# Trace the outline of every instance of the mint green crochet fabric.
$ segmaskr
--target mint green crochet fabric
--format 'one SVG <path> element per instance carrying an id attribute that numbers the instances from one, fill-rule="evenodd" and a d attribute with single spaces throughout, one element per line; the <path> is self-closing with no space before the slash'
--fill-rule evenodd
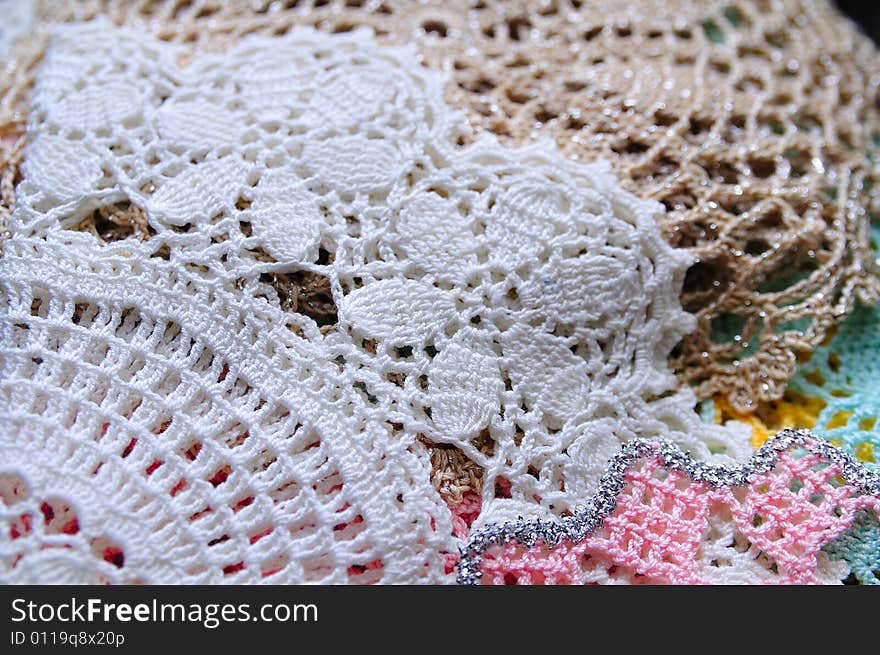
<path id="1" fill-rule="evenodd" d="M 842 324 L 830 345 L 816 349 L 810 361 L 800 366 L 788 387 L 805 396 L 822 398 L 827 404 L 819 415 L 814 432 L 838 445 L 874 470 L 880 467 L 877 462 L 880 457 L 880 435 L 875 424 L 880 413 L 880 308 L 857 307 L 853 314 Z M 831 421 L 844 424 L 829 428 Z"/>
<path id="2" fill-rule="evenodd" d="M 845 561 L 850 568 L 853 575 L 859 583 L 867 585 L 875 585 L 880 584 L 880 522 L 874 514 L 869 511 L 860 511 L 851 527 L 835 541 L 824 549 L 831 558 Z"/>

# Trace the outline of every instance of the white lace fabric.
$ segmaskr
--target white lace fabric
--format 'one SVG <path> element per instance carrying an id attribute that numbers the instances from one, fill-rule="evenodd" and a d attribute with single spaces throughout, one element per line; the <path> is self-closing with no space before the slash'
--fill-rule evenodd
<path id="1" fill-rule="evenodd" d="M 703 460 L 743 459 L 750 451 L 745 426 L 701 424 L 692 391 L 680 387 L 667 366 L 668 353 L 693 324 L 677 300 L 689 257 L 665 244 L 655 223 L 662 206 L 622 191 L 606 166 L 573 164 L 546 142 L 513 151 L 484 136 L 466 148 L 457 143 L 469 126 L 442 102 L 443 76 L 417 65 L 414 48 L 378 47 L 366 31 L 329 36 L 302 28 L 275 39 L 249 37 L 232 51 L 177 66 L 182 50 L 101 21 L 57 28 L 35 87 L 24 173 L 0 268 L 0 522 L 0 561 L 7 581 L 216 582 L 447 582 L 453 579 L 449 559 L 457 550 L 449 509 L 430 483 L 430 462 L 423 440 L 453 444 L 485 470 L 480 523 L 565 514 L 593 492 L 609 456 L 633 437 L 667 437 Z M 333 326 L 318 326 L 310 316 L 286 310 L 271 275 L 301 270 L 328 279 L 339 318 Z M 75 228 L 94 211 L 123 204 L 145 215 L 145 232 L 107 243 Z"/>

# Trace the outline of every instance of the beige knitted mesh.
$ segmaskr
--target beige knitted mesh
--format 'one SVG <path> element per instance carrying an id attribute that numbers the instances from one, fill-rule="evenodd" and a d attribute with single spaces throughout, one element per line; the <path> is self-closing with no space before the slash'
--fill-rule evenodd
<path id="1" fill-rule="evenodd" d="M 362 0 L 261 2 L 92 0 L 38 3 L 34 32 L 14 49 L 0 87 L 0 221 L 13 205 L 29 83 L 46 43 L 45 28 L 53 21 L 84 20 L 103 12 L 119 23 L 144 24 L 163 39 L 192 44 L 195 50 L 219 50 L 246 33 L 282 34 L 298 23 L 337 33 L 368 25 L 386 42 L 417 41 L 426 64 L 452 73 L 446 100 L 465 109 L 473 124 L 515 144 L 549 134 L 570 157 L 583 160 L 608 159 L 630 191 L 662 201 L 669 210 L 662 228 L 672 245 L 693 250 L 699 259 L 686 276 L 682 305 L 699 316 L 697 330 L 682 342 L 673 363 L 702 397 L 723 393 L 740 412 L 779 397 L 800 353 L 809 353 L 858 300 L 871 304 L 879 297 L 868 217 L 880 211 L 880 190 L 874 158 L 880 154 L 880 57 L 871 42 L 822 0 L 689 2 L 543 0 L 533 2 Z M 127 230 L 137 230 L 138 221 L 120 209 Z"/>

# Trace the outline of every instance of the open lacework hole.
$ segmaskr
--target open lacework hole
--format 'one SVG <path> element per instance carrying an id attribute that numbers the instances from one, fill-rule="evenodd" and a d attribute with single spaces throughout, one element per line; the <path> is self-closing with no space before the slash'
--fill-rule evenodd
<path id="1" fill-rule="evenodd" d="M 129 201 L 121 201 L 111 205 L 99 207 L 80 220 L 71 225 L 69 229 L 89 233 L 96 237 L 102 244 L 133 238 L 140 241 L 145 241 L 155 235 L 156 231 L 149 224 L 144 210 Z"/>
<path id="2" fill-rule="evenodd" d="M 326 331 L 336 325 L 338 318 L 338 312 L 333 296 L 329 277 L 307 270 L 289 272 L 269 272 L 261 274 L 260 281 L 269 285 L 275 290 L 282 310 L 301 314 L 310 318 Z M 321 248 L 317 265 L 328 265 L 333 263 L 333 255 Z"/>
<path id="3" fill-rule="evenodd" d="M 701 556 L 704 559 L 709 552 L 713 553 L 707 564 L 720 572 L 725 569 L 731 572 L 737 571 L 737 564 L 745 560 L 749 560 L 757 571 L 764 571 L 772 576 L 779 575 L 779 566 L 773 557 L 757 547 L 740 531 L 732 527 L 729 523 L 720 521 L 711 527 L 704 537 Z M 722 535 L 717 531 L 719 527 L 724 527 L 724 533 L 732 533 L 732 537 L 727 542 L 723 541 Z M 760 525 L 762 518 L 756 515 L 754 522 Z M 730 521 L 729 517 L 725 520 Z"/>
<path id="4" fill-rule="evenodd" d="M 479 515 L 482 504 L 481 496 L 484 478 L 484 470 L 453 445 L 445 444 L 435 444 L 424 438 L 419 439 L 429 450 L 431 469 L 431 482 L 452 513 L 453 533 L 457 537 L 466 538 L 474 521 Z"/>
<path id="5" fill-rule="evenodd" d="M 76 542 L 85 539 L 94 558 L 110 564 L 117 569 L 123 569 L 125 557 L 124 552 L 115 541 L 103 535 L 87 538 L 81 534 L 79 518 L 71 505 L 56 496 L 39 500 L 32 498 L 28 485 L 20 476 L 9 473 L 0 473 L 0 505 L 6 509 L 5 527 L 7 538 L 11 541 L 13 554 L 17 541 L 48 540 L 42 548 L 73 548 Z M 22 558 L 21 553 L 12 555 L 6 565 L 13 570 Z"/>
<path id="6" fill-rule="evenodd" d="M 799 428 L 813 429 L 817 424 L 818 418 L 828 402 L 819 397 L 800 393 L 788 387 L 779 400 L 760 402 L 751 413 L 745 414 L 732 407 L 726 399 L 719 397 L 714 399 L 717 421 L 722 424 L 731 420 L 745 422 L 753 427 L 752 445 L 757 448 L 769 437 L 785 428 L 801 429 Z"/>
<path id="7" fill-rule="evenodd" d="M 805 282 L 820 268 L 820 264 L 816 259 L 816 253 L 811 250 L 806 251 L 797 247 L 789 256 L 772 267 L 760 276 L 764 279 L 756 287 L 757 292 L 761 294 L 783 294 L 779 304 L 783 306 L 801 299 L 805 293 L 798 296 L 792 295 L 795 292 L 785 293 L 798 285 L 802 287 Z"/>
<path id="8" fill-rule="evenodd" d="M 310 318 L 326 331 L 337 323 L 337 312 L 328 276 L 307 270 L 288 272 L 272 271 L 259 274 L 259 281 L 273 288 L 279 306 L 283 311 L 296 313 Z M 111 205 L 101 206 L 70 225 L 68 229 L 92 234 L 103 244 L 132 239 L 143 242 L 155 239 L 157 246 L 153 255 L 168 260 L 176 247 L 168 245 L 166 233 L 157 238 L 157 232 L 149 223 L 145 210 L 128 201 L 121 201 Z M 198 228 L 190 223 L 182 226 L 173 226 L 168 231 L 180 234 L 191 234 L 198 239 L 197 234 L 206 228 L 212 233 L 211 242 L 217 244 L 227 243 L 231 240 L 222 230 L 218 233 L 208 225 Z M 259 262 L 274 263 L 274 259 L 260 247 L 247 251 L 248 256 Z M 333 263 L 334 255 L 321 247 L 316 264 L 324 267 Z M 235 235 L 235 240 L 251 237 L 251 223 L 243 222 L 238 224 L 242 234 Z M 243 212 L 250 204 L 240 199 L 237 206 Z M 228 222 L 221 215 L 215 218 L 222 225 Z M 229 255 L 221 254 L 220 263 L 227 261 Z"/>
<path id="9" fill-rule="evenodd" d="M 482 492 L 485 470 L 452 444 L 435 443 L 421 435 L 416 438 L 426 446 L 430 454 L 432 484 L 450 506 L 456 506 L 462 503 L 463 498 L 469 494 L 479 496 Z M 495 444 L 488 431 L 484 430 L 472 443 L 477 449 L 488 457 L 494 456 Z"/>
<path id="10" fill-rule="evenodd" d="M 31 498 L 30 490 L 26 482 L 18 475 L 11 473 L 0 473 L 0 502 L 6 508 L 11 511 Z M 35 518 L 32 511 L 25 511 L 20 514 L 13 513 L 7 518 L 8 538 L 14 540 L 27 534 L 31 531 L 34 524 Z"/>
<path id="11" fill-rule="evenodd" d="M 731 287 L 732 277 L 728 262 L 722 259 L 710 259 L 696 262 L 687 271 L 683 285 L 683 307 L 688 311 L 694 312 L 717 300 Z"/>

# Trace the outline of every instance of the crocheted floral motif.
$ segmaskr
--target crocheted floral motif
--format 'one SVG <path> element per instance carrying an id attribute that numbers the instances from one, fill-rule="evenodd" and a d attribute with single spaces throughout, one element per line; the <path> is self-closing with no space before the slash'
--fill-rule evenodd
<path id="1" fill-rule="evenodd" d="M 414 65 L 408 51 L 378 51 L 361 35 L 328 39 L 310 31 L 275 41 L 251 41 L 227 57 L 208 58 L 183 72 L 173 63 L 178 50 L 97 24 L 58 30 L 36 86 L 24 180 L 0 267 L 0 369 L 0 491 L 0 560 L 5 582 L 439 582 L 450 578 L 446 555 L 455 549 L 449 510 L 430 484 L 427 452 L 412 434 L 402 433 L 371 409 L 352 374 L 342 369 L 311 315 L 286 309 L 303 309 L 302 298 L 282 298 L 274 277 L 280 269 L 326 281 L 329 270 L 316 263 L 346 220 L 337 210 L 332 216 L 298 173 L 307 160 L 313 188 L 334 181 L 333 157 L 345 154 L 354 194 L 372 193 L 394 173 L 381 157 L 390 152 L 409 162 L 382 133 L 385 123 L 410 153 L 423 142 L 444 143 L 442 120 L 456 118 L 425 93 L 438 81 Z M 340 98 L 340 84 L 363 96 L 363 104 Z M 302 135 L 316 129 L 325 136 L 311 140 Z M 317 232 L 318 216 L 330 233 Z M 421 141 L 406 131 L 425 130 Z"/>
<path id="2" fill-rule="evenodd" d="M 678 388 L 665 358 L 693 322 L 676 298 L 689 258 L 664 243 L 654 222 L 662 207 L 623 192 L 605 166 L 570 163 L 546 143 L 511 152 L 489 138 L 460 146 L 467 124 L 441 102 L 443 77 L 413 64 L 413 49 L 379 48 L 362 32 L 330 37 L 299 29 L 280 39 L 246 39 L 233 51 L 177 67 L 178 49 L 99 23 L 58 28 L 36 83 L 22 184 L 0 267 L 4 300 L 2 370 L 3 471 L 14 476 L 32 505 L 8 507 L 7 520 L 22 521 L 52 499 L 77 515 L 76 548 L 47 554 L 56 532 L 32 528 L 5 546 L 12 579 L 38 579 L 55 561 L 93 554 L 97 534 L 118 545 L 124 567 L 101 559 L 91 568 L 116 581 L 436 581 L 447 578 L 462 522 L 431 487 L 425 441 L 453 445 L 483 470 L 482 498 L 463 514 L 476 524 L 514 515 L 559 516 L 595 489 L 606 458 L 631 437 L 663 435 L 705 459 L 729 462 L 750 452 L 744 426 L 707 426 L 695 415 L 693 393 Z M 308 309 L 305 287 L 317 289 L 320 311 Z"/>
<path id="3" fill-rule="evenodd" d="M 36 65 L 46 51 L 44 33 L 55 22 L 79 21 L 100 15 L 186 47 L 185 60 L 195 51 L 219 51 L 252 34 L 283 35 L 298 25 L 310 25 L 331 34 L 369 26 L 387 43 L 415 43 L 427 67 L 451 72 L 445 96 L 453 106 L 464 108 L 476 129 L 495 133 L 504 143 L 523 145 L 542 135 L 553 138 L 561 150 L 579 161 L 609 160 L 625 188 L 666 205 L 660 227 L 670 243 L 698 255 L 682 285 L 682 306 L 698 314 L 694 331 L 683 339 L 672 366 L 694 383 L 701 398 L 722 394 L 737 412 L 752 412 L 758 402 L 779 399 L 799 357 L 819 346 L 857 301 L 874 303 L 880 289 L 869 246 L 868 217 L 880 210 L 880 173 L 874 164 L 880 144 L 880 114 L 876 105 L 878 48 L 827 0 L 726 0 L 694 1 L 545 0 L 538 7 L 533 0 L 301 0 L 291 2 L 197 0 L 103 1 L 53 0 L 33 3 L 35 19 L 27 39 L 18 41 L 0 88 L 0 164 L 5 182 L 0 185 L 0 239 L 15 196 L 12 190 L 20 159 L 21 126 Z M 280 66 L 259 68 L 257 83 L 284 75 Z M 273 103 L 286 92 L 282 86 L 262 85 L 266 102 Z M 3 10 L 4 28 L 15 22 L 13 12 Z M 370 107 L 369 98 L 347 106 Z"/>
<path id="4" fill-rule="evenodd" d="M 681 455 L 647 446 L 622 472 L 620 489 L 600 523 L 580 540 L 564 540 L 554 547 L 547 537 L 528 536 L 536 530 L 524 524 L 503 526 L 501 534 L 515 535 L 517 539 L 495 538 L 477 533 L 471 539 L 490 544 L 478 563 L 484 584 L 575 584 L 606 583 L 741 584 L 768 583 L 799 584 L 836 582 L 847 576 L 846 565 L 842 563 L 841 546 L 857 550 L 870 543 L 860 532 L 876 530 L 876 516 L 880 507 L 880 481 L 841 452 L 808 438 L 785 432 L 760 451 L 752 468 L 728 474 L 734 485 L 710 481 L 714 474 L 694 463 L 682 464 Z M 865 578 L 864 556 L 850 559 L 858 576 Z M 605 482 L 611 486 L 616 479 L 613 463 Z M 767 456 L 781 450 L 769 466 Z M 545 526 L 541 534 L 552 534 Z M 834 541 L 849 529 L 842 540 Z"/>

